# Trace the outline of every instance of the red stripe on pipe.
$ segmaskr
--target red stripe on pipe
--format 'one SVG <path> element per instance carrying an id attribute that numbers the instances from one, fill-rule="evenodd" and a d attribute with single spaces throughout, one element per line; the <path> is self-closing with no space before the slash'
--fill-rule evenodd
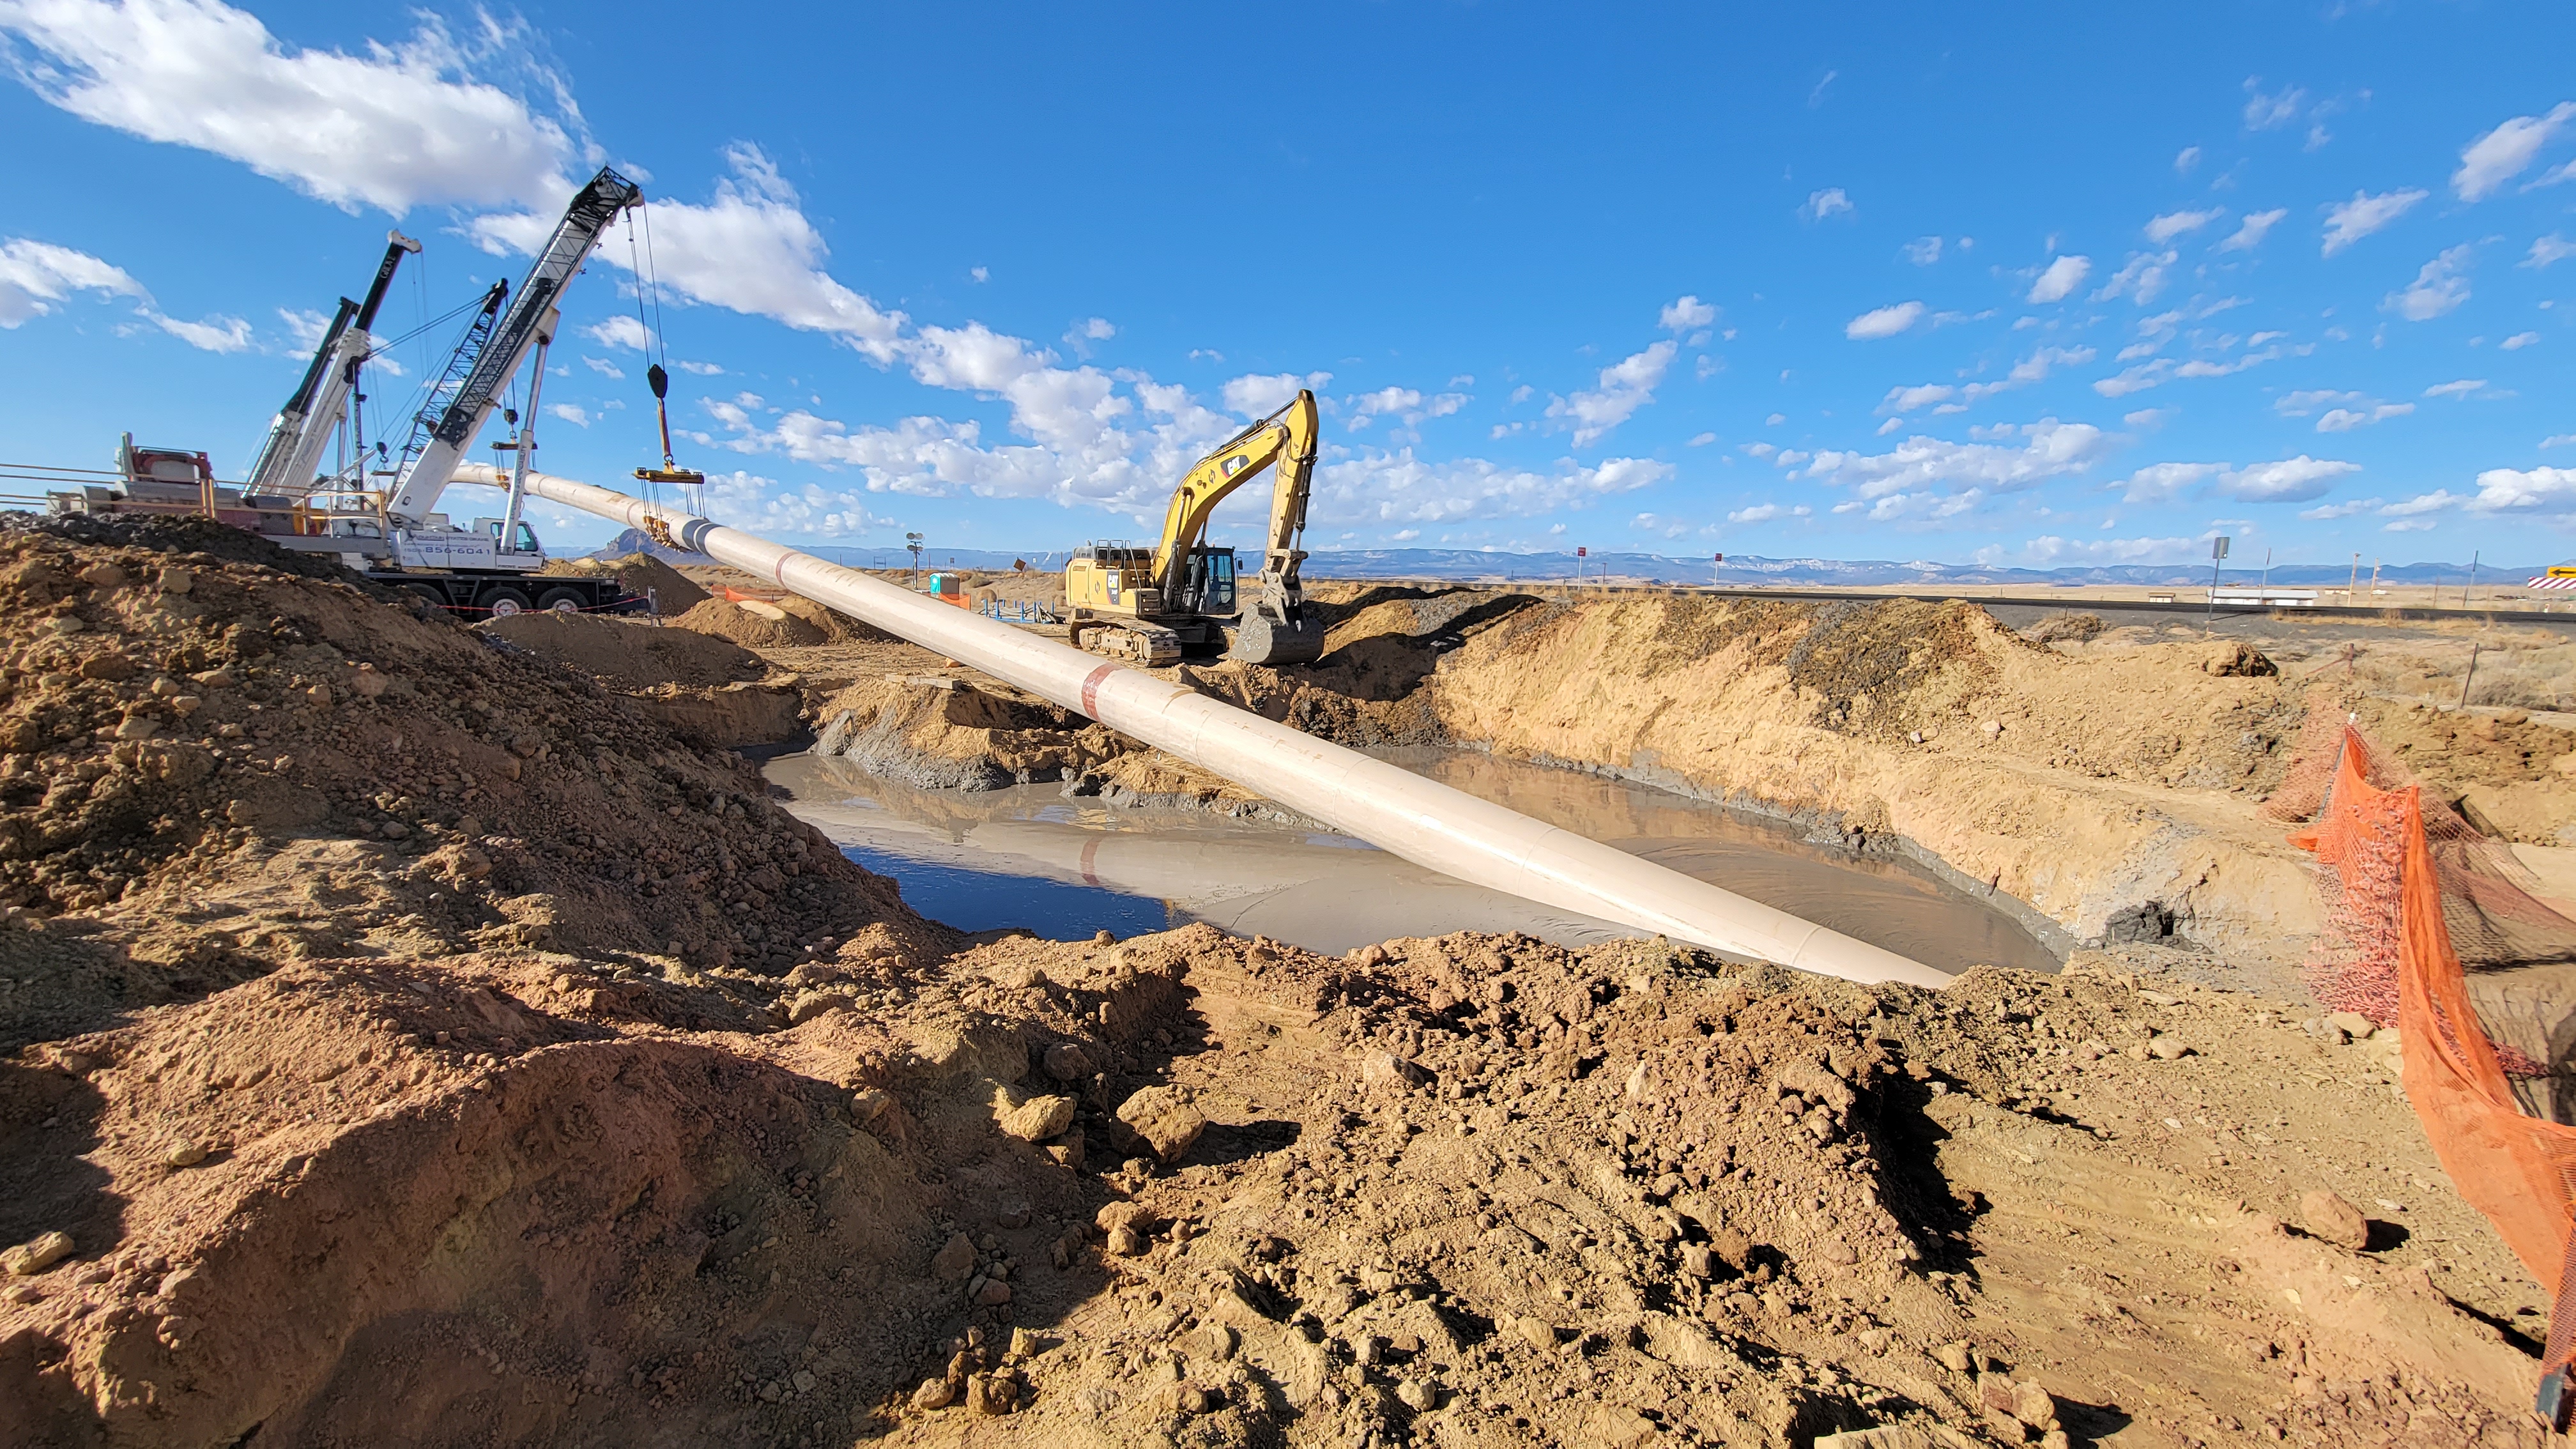
<path id="1" fill-rule="evenodd" d="M 1119 667 L 1114 664 L 1103 664 L 1086 675 L 1081 686 L 1082 713 L 1097 721 L 1097 687 Z"/>

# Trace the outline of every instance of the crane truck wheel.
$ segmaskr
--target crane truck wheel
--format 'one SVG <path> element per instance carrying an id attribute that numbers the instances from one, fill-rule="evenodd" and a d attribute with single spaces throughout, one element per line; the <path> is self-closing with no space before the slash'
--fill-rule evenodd
<path id="1" fill-rule="evenodd" d="M 549 590 L 538 597 L 537 604 L 539 608 L 562 614 L 574 614 L 580 612 L 582 605 L 582 596 L 578 591 L 561 587 Z"/>
<path id="2" fill-rule="evenodd" d="M 529 610 L 532 606 L 529 596 L 518 588 L 504 585 L 487 589 L 478 596 L 477 605 L 496 618 L 509 617 Z"/>
<path id="3" fill-rule="evenodd" d="M 403 591 L 423 600 L 429 607 L 443 612 L 449 608 L 450 600 L 445 591 L 436 585 L 424 583 L 402 585 Z"/>

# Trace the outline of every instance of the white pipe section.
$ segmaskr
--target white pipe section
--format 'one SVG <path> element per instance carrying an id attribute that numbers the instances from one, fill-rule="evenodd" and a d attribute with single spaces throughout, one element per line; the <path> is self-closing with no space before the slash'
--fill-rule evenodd
<path id="1" fill-rule="evenodd" d="M 640 529 L 657 518 L 681 546 L 730 564 L 1082 714 L 1425 867 L 1534 901 L 1736 955 L 1857 981 L 1944 987 L 1951 978 L 1930 967 L 1186 689 L 1182 686 L 702 518 L 560 477 L 530 471 L 524 483 L 530 493 Z M 471 463 L 457 468 L 454 481 L 501 486 L 498 469 Z"/>

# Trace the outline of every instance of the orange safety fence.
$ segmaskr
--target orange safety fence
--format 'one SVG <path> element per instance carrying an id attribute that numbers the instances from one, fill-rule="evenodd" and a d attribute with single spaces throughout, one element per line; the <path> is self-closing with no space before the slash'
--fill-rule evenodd
<path id="1" fill-rule="evenodd" d="M 2429 831 L 2421 786 L 2374 784 L 2374 760 L 2362 734 L 2346 725 L 2315 821 L 2289 838 L 2332 868 L 2330 930 L 2341 946 L 2311 973 L 2320 1000 L 2399 1026 L 2405 1090 L 2449 1178 L 2554 1298 L 2539 1408 L 2561 1430 L 2576 1399 L 2567 1366 L 2576 1346 L 2576 1128 L 2526 1110 L 2510 1074 L 2547 1075 L 2552 1065 L 2517 1049 L 2500 1052 L 2474 1002 L 2453 928 L 2459 924 L 2479 946 L 2509 953 L 2479 962 L 2487 971 L 2567 957 L 2576 924 L 2533 897 L 2495 857 L 2512 860 L 2436 801 L 2440 823 Z M 2275 802 L 2298 810 L 2307 803 L 2286 789 Z M 2454 826 L 2467 837 L 2440 842 Z M 2381 778 L 2402 773 L 2382 763 Z"/>

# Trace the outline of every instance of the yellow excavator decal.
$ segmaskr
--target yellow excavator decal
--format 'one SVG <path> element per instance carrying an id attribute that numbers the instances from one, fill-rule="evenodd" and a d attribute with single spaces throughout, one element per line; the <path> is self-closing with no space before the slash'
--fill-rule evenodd
<path id="1" fill-rule="evenodd" d="M 1301 390 L 1287 405 L 1246 429 L 1192 467 L 1172 496 L 1161 533 L 1154 548 L 1092 543 L 1068 564 L 1064 583 L 1075 643 L 1096 652 L 1153 666 L 1177 662 L 1188 649 L 1203 649 L 1223 639 L 1227 621 L 1233 620 L 1231 657 L 1265 665 L 1311 662 L 1322 653 L 1323 629 L 1305 610 L 1298 571 L 1307 554 L 1299 549 L 1318 446 L 1318 410 L 1311 390 Z M 1209 516 L 1219 502 L 1266 467 L 1275 472 L 1261 571 L 1248 596 L 1238 589 L 1233 551 L 1202 543 Z"/>

